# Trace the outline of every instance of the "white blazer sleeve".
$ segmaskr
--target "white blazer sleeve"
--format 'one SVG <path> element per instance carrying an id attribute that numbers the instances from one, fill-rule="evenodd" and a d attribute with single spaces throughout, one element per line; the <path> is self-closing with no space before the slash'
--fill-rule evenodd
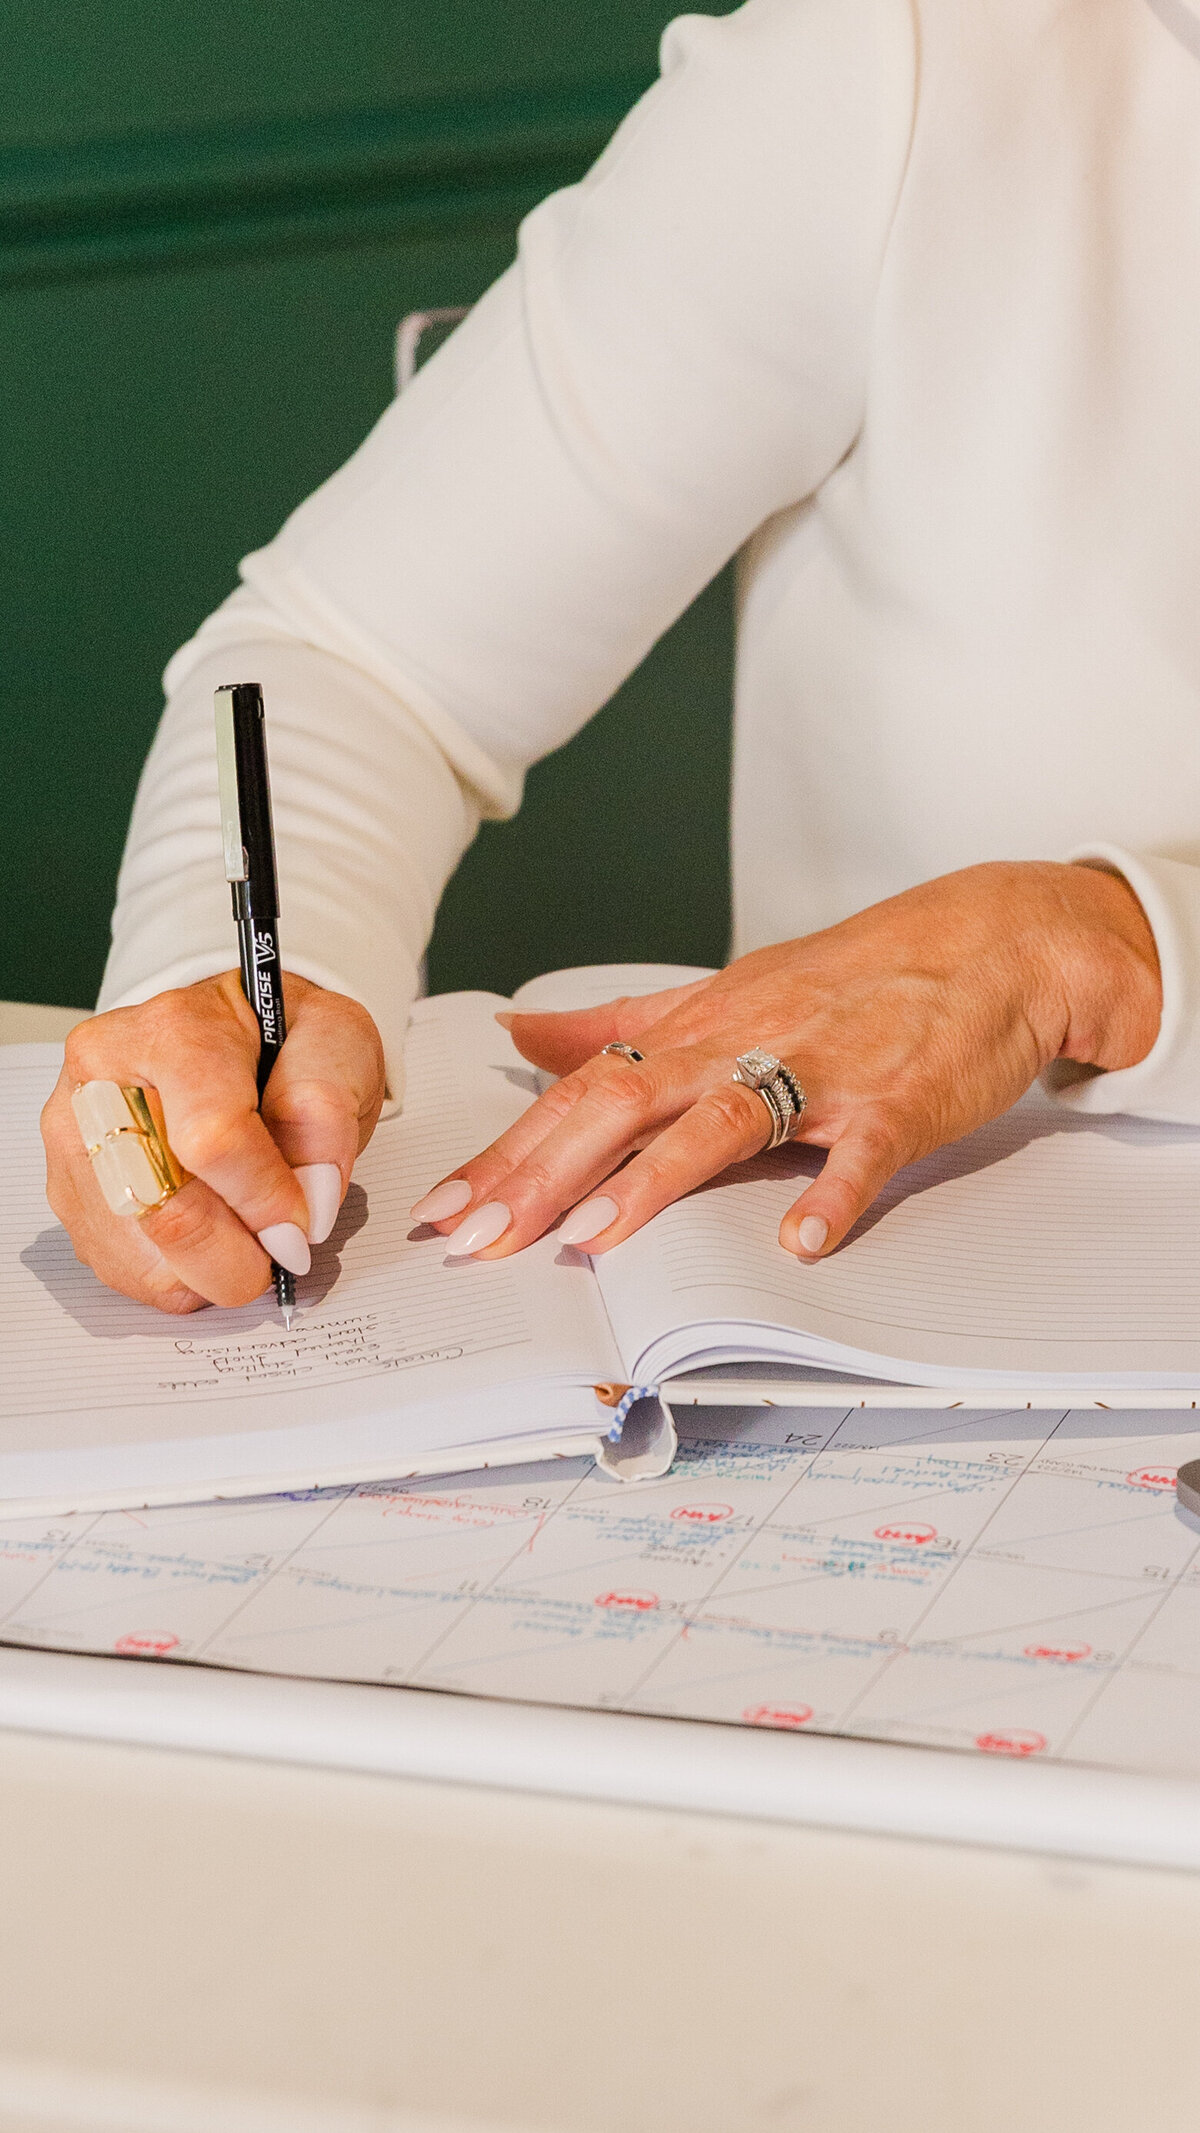
<path id="1" fill-rule="evenodd" d="M 257 598 L 243 588 L 218 610 L 167 672 L 168 704 L 140 782 L 118 886 L 112 947 L 98 1004 L 101 1009 L 131 1004 L 236 966 L 237 946 L 221 855 L 212 697 L 218 684 L 241 678 L 260 680 L 265 694 L 280 882 L 281 935 L 287 969 L 359 1000 L 373 1014 L 384 1042 L 391 1095 L 401 1098 L 406 1021 L 440 890 L 478 827 L 479 807 L 421 723 L 371 677 L 277 629 Z"/>
<path id="2" fill-rule="evenodd" d="M 239 669 L 266 686 L 285 902 L 281 930 L 288 961 L 364 999 L 396 1046 L 436 900 L 478 816 L 515 809 L 528 765 L 566 739 L 600 706 L 695 595 L 767 517 L 813 492 L 849 450 L 861 422 L 873 305 L 907 155 L 915 89 L 914 31 L 907 0 L 753 0 L 729 18 L 683 17 L 664 34 L 661 81 L 639 102 L 587 179 L 537 207 L 522 227 L 517 260 L 340 471 L 299 508 L 273 543 L 244 561 L 245 590 L 171 663 L 169 708 L 141 787 L 122 879 L 105 1005 L 232 960 L 215 837 L 209 690 Z"/>

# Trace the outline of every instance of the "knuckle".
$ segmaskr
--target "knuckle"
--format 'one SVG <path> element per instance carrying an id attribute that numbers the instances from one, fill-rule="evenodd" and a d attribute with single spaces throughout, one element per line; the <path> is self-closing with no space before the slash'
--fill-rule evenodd
<path id="1" fill-rule="evenodd" d="M 707 1093 L 698 1107 L 712 1127 L 724 1137 L 743 1141 L 751 1133 L 760 1138 L 770 1133 L 770 1123 L 765 1106 L 753 1090 L 731 1082 Z"/>
<path id="2" fill-rule="evenodd" d="M 61 1080 L 41 1109 L 39 1121 L 41 1137 L 49 1154 L 57 1154 L 60 1150 L 64 1153 L 71 1144 L 66 1134 L 67 1114 L 64 1100 L 65 1092 Z M 79 1138 L 76 1129 L 75 1138 Z"/>
<path id="3" fill-rule="evenodd" d="M 199 1174 L 226 1162 L 236 1153 L 247 1123 L 246 1117 L 226 1111 L 198 1111 L 171 1125 L 169 1135 L 173 1151 L 186 1168 Z"/>
<path id="4" fill-rule="evenodd" d="M 603 1114 L 630 1125 L 640 1121 L 653 1106 L 654 1086 L 652 1079 L 638 1062 L 606 1061 L 590 1075 L 588 1093 Z"/>
<path id="5" fill-rule="evenodd" d="M 904 1136 L 900 1122 L 878 1112 L 862 1121 L 859 1138 L 864 1153 L 872 1165 L 898 1163 L 902 1158 Z"/>
<path id="6" fill-rule="evenodd" d="M 587 1083 L 583 1074 L 569 1076 L 553 1084 L 539 1097 L 536 1109 L 539 1115 L 554 1124 L 561 1123 L 587 1092 Z"/>
<path id="7" fill-rule="evenodd" d="M 185 1186 L 154 1213 L 144 1218 L 145 1227 L 157 1248 L 169 1257 L 172 1252 L 202 1253 L 217 1240 L 220 1203 L 207 1191 L 195 1191 Z"/>
<path id="8" fill-rule="evenodd" d="M 355 1031 L 362 1040 L 381 1053 L 382 1041 L 376 1022 L 367 1009 L 357 1001 L 344 996 L 339 996 L 339 1013 L 349 1029 Z"/>
<path id="9" fill-rule="evenodd" d="M 347 1081 L 311 1075 L 301 1079 L 287 1080 L 277 1088 L 272 1088 L 263 1105 L 263 1116 L 280 1124 L 309 1123 L 326 1120 L 341 1122 L 357 1120 L 359 1104 Z"/>
<path id="10" fill-rule="evenodd" d="M 56 1219 L 71 1233 L 71 1218 L 76 1210 L 67 1178 L 59 1167 L 52 1163 L 48 1165 L 45 1191 L 48 1204 Z"/>
<path id="11" fill-rule="evenodd" d="M 84 1064 L 89 1049 L 88 1034 L 90 1024 L 81 1023 L 74 1026 L 64 1041 L 64 1063 L 66 1071 L 73 1081 L 85 1077 Z"/>
<path id="12" fill-rule="evenodd" d="M 168 1268 L 164 1266 L 144 1278 L 140 1298 L 166 1314 L 181 1316 L 187 1315 L 205 1307 L 207 1300 L 193 1290 Z"/>
<path id="13" fill-rule="evenodd" d="M 145 1003 L 141 1011 L 149 1023 L 166 1031 L 174 1032 L 194 1019 L 198 1005 L 193 988 L 172 988 L 158 994 Z"/>
<path id="14" fill-rule="evenodd" d="M 552 1163 L 535 1152 L 521 1164 L 519 1181 L 513 1179 L 513 1190 L 519 1189 L 522 1202 L 539 1205 L 546 1202 L 561 1203 L 563 1190 L 561 1178 Z"/>
<path id="15" fill-rule="evenodd" d="M 653 1146 L 639 1154 L 636 1166 L 636 1191 L 634 1195 L 625 1194 L 625 1214 L 634 1203 L 640 1207 L 655 1207 L 665 1204 L 678 1196 L 681 1188 L 677 1164 L 667 1155 L 660 1153 Z"/>

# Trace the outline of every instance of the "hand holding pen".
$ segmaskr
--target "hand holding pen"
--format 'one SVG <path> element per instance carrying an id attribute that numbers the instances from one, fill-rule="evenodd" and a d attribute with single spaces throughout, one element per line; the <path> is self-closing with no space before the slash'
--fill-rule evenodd
<path id="1" fill-rule="evenodd" d="M 68 1037 L 63 1073 L 43 1115 L 48 1198 L 80 1258 L 110 1287 L 170 1313 L 188 1313 L 208 1303 L 236 1307 L 261 1295 L 270 1277 L 269 1258 L 298 1274 L 309 1264 L 309 1246 L 330 1234 L 357 1155 L 372 1133 L 386 1089 L 382 1048 L 374 1022 L 357 1002 L 292 974 L 287 978 L 289 1021 L 271 1065 L 265 1060 L 261 1024 L 248 1005 L 236 972 L 226 972 L 84 1020 Z M 169 1190 L 163 1193 L 147 1159 L 151 1130 L 177 1159 Z M 104 1087 L 81 1123 L 71 1102 L 85 1085 Z"/>

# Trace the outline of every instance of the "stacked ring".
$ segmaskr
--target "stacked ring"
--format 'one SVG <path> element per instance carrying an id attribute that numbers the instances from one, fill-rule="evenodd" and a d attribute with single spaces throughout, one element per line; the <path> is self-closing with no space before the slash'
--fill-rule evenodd
<path id="1" fill-rule="evenodd" d="M 601 1056 L 609 1054 L 623 1057 L 633 1063 L 643 1063 L 645 1056 L 642 1052 L 624 1041 L 616 1040 L 605 1045 L 602 1049 Z"/>
<path id="2" fill-rule="evenodd" d="M 756 1093 L 764 1103 L 771 1121 L 771 1133 L 767 1146 L 770 1151 L 781 1145 L 798 1127 L 807 1105 L 806 1094 L 796 1076 L 774 1055 L 758 1046 L 738 1057 L 732 1079 Z"/>
<path id="3" fill-rule="evenodd" d="M 157 1126 L 143 1087 L 98 1080 L 79 1085 L 72 1094 L 72 1107 L 96 1178 L 112 1213 L 141 1217 L 158 1209 L 181 1188 L 187 1177 Z"/>

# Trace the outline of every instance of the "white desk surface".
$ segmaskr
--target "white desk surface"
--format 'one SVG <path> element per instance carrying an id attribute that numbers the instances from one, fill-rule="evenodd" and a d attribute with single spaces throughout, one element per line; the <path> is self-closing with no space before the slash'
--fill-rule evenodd
<path id="1" fill-rule="evenodd" d="M 652 2133 L 1009 2133 L 1017 2125 L 1063 2133 L 1192 2133 L 1197 2111 L 1191 2042 L 1200 1954 L 1200 1875 L 628 1805 L 11 1731 L 0 1733 L 0 2133 Z M 62 1034 L 11 1016 L 0 1010 L 0 1040 Z"/>
<path id="2" fill-rule="evenodd" d="M 0 2128 L 142 2133 L 517 2133 L 868 2133 L 1007 2133 L 1021 2125 L 1063 2133 L 1191 2133 L 1197 2118 L 1191 2038 L 1200 1942 L 1200 1876 L 975 1849 L 10 1733 L 0 1737 Z"/>

